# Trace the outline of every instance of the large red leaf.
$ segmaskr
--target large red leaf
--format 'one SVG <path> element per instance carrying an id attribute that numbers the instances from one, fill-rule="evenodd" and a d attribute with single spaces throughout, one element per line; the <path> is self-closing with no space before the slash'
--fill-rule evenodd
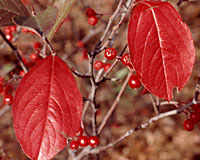
<path id="1" fill-rule="evenodd" d="M 62 136 L 63 132 L 69 136 L 73 137 L 80 126 L 82 111 L 82 98 L 81 94 L 78 89 L 74 78 L 65 62 L 56 56 L 48 56 L 39 63 L 27 73 L 18 86 L 13 104 L 13 111 L 14 127 L 16 134 L 18 140 L 23 150 L 27 155 L 29 157 L 34 160 L 45 160 L 50 159 L 58 152 L 63 149 L 66 145 L 66 139 Z"/>
<path id="2" fill-rule="evenodd" d="M 131 60 L 133 64 L 136 71 L 139 75 L 143 84 L 147 89 L 149 91 L 159 97 L 169 100 L 173 97 L 172 92 L 174 87 L 178 87 L 178 91 L 179 90 L 184 87 L 189 78 L 190 77 L 195 59 L 195 51 L 194 47 L 191 33 L 188 27 L 182 20 L 178 12 L 174 8 L 174 7 L 167 2 L 157 2 L 143 1 L 138 4 L 132 11 L 129 24 L 128 33 L 128 43 L 130 50 L 131 56 Z"/>

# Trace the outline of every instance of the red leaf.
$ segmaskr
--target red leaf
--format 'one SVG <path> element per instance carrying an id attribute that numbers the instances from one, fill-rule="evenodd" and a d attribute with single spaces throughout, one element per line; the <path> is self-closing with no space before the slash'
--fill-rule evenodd
<path id="1" fill-rule="evenodd" d="M 143 1 L 138 4 L 133 10 L 131 14 L 129 26 L 128 31 L 128 44 L 130 49 L 131 55 L 131 60 L 137 73 L 141 76 L 141 80 L 146 89 L 157 96 L 169 100 L 172 98 L 172 91 L 174 87 L 178 87 L 178 91 L 179 90 L 184 87 L 189 78 L 190 77 L 195 59 L 195 51 L 193 43 L 192 36 L 188 27 L 181 19 L 180 15 L 174 8 L 174 7 L 167 2 L 157 2 Z"/>
<path id="2" fill-rule="evenodd" d="M 13 105 L 13 111 L 14 127 L 16 134 L 18 140 L 23 150 L 27 155 L 29 157 L 34 160 L 45 160 L 50 159 L 58 152 L 63 149 L 66 145 L 66 140 L 61 133 L 65 133 L 69 136 L 73 137 L 80 126 L 82 111 L 82 98 L 81 94 L 78 89 L 74 78 L 65 62 L 56 56 L 49 56 L 40 62 L 28 72 L 21 81 L 17 89 Z"/>

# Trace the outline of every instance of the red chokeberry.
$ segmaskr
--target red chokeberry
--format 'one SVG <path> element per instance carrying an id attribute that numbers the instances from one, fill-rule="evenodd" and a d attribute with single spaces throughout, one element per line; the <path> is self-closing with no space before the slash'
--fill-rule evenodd
<path id="1" fill-rule="evenodd" d="M 130 88 L 134 89 L 135 88 L 139 88 L 141 85 L 141 83 L 137 75 L 131 75 L 131 76 L 128 83 L 130 87 Z"/>
<path id="2" fill-rule="evenodd" d="M 107 48 L 104 53 L 105 58 L 109 60 L 112 60 L 116 58 L 117 52 L 114 48 Z"/>
<path id="3" fill-rule="evenodd" d="M 39 50 L 42 49 L 42 46 L 40 42 L 35 42 L 34 44 L 34 48 L 35 50 Z"/>
<path id="4" fill-rule="evenodd" d="M 11 34 L 12 32 L 11 28 L 10 27 L 6 27 L 4 30 L 6 34 Z"/>
<path id="5" fill-rule="evenodd" d="M 78 137 L 83 135 L 83 128 L 81 126 L 76 133 L 77 138 Z"/>
<path id="6" fill-rule="evenodd" d="M 91 8 L 87 8 L 86 11 L 87 18 L 88 17 L 96 16 L 96 12 L 92 9 Z"/>
<path id="7" fill-rule="evenodd" d="M 13 100 L 13 96 L 10 94 L 6 94 L 4 97 L 4 104 L 12 104 Z"/>
<path id="8" fill-rule="evenodd" d="M 78 140 L 79 141 L 79 145 L 82 147 L 85 147 L 89 145 L 88 137 L 86 136 L 80 136 Z"/>
<path id="9" fill-rule="evenodd" d="M 92 17 L 88 17 L 88 23 L 91 25 L 96 25 L 98 22 L 98 18 L 95 16 L 90 16 Z"/>
<path id="10" fill-rule="evenodd" d="M 83 49 L 82 52 L 82 59 L 84 60 L 88 60 L 88 53 L 86 49 Z"/>
<path id="11" fill-rule="evenodd" d="M 94 68 L 97 70 L 99 70 L 103 68 L 104 66 L 103 62 L 101 61 L 96 61 L 94 64 Z"/>
<path id="12" fill-rule="evenodd" d="M 79 142 L 75 140 L 72 140 L 70 144 L 70 148 L 74 150 L 75 148 L 77 150 L 79 147 Z"/>
<path id="13" fill-rule="evenodd" d="M 0 83 L 0 94 L 3 90 L 3 84 Z"/>
<path id="14" fill-rule="evenodd" d="M 188 119 L 186 119 L 183 124 L 184 129 L 188 131 L 192 131 L 194 128 L 194 122 L 192 120 Z"/>
<path id="15" fill-rule="evenodd" d="M 13 37 L 12 33 L 7 34 L 5 35 L 8 40 L 11 41 L 12 41 Z"/>
<path id="16" fill-rule="evenodd" d="M 191 107 L 194 111 L 200 113 L 200 103 L 196 104 L 193 104 Z"/>
<path id="17" fill-rule="evenodd" d="M 10 25 L 10 29 L 12 32 L 16 32 L 17 30 L 17 26 L 15 25 L 11 26 Z"/>
<path id="18" fill-rule="evenodd" d="M 89 145 L 92 147 L 94 147 L 98 145 L 99 144 L 99 140 L 97 136 L 91 136 L 87 139 L 89 139 Z"/>
<path id="19" fill-rule="evenodd" d="M 84 42 L 81 40 L 76 43 L 77 47 L 82 48 L 84 48 Z"/>
<path id="20" fill-rule="evenodd" d="M 191 120 L 195 123 L 196 123 L 200 121 L 200 114 L 196 112 L 192 112 L 190 115 L 190 120 Z"/>
<path id="21" fill-rule="evenodd" d="M 20 76 L 23 77 L 25 76 L 25 74 L 24 70 L 21 70 L 19 73 Z"/>
<path id="22" fill-rule="evenodd" d="M 38 54 L 33 52 L 33 53 L 30 54 L 30 60 L 34 62 L 38 59 Z"/>
<path id="23" fill-rule="evenodd" d="M 104 66 L 104 71 L 107 72 L 111 66 L 111 64 L 109 63 L 105 63 Z"/>
<path id="24" fill-rule="evenodd" d="M 130 60 L 130 55 L 131 54 L 128 53 L 124 54 L 121 58 L 121 60 L 122 64 L 123 64 L 131 68 L 133 68 Z"/>

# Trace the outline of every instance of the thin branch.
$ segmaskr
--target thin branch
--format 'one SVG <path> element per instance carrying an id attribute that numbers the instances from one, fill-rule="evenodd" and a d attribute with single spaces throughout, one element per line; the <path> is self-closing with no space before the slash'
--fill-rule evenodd
<path id="1" fill-rule="evenodd" d="M 104 33 L 101 38 L 100 41 L 102 42 L 105 38 L 114 20 L 118 15 L 121 10 L 121 7 L 124 1 L 125 0 L 120 0 L 119 4 L 118 4 L 117 8 L 113 14 L 110 18 L 107 26 Z"/>
<path id="2" fill-rule="evenodd" d="M 5 105 L 7 106 L 3 106 L 3 107 L 0 111 L 0 117 L 1 117 L 12 108 L 11 107 L 10 105 Z"/>
<path id="3" fill-rule="evenodd" d="M 86 74 L 83 74 L 77 71 L 75 68 L 71 67 L 72 68 L 69 67 L 72 73 L 76 75 L 81 78 L 91 78 L 91 76 Z"/>
<path id="4" fill-rule="evenodd" d="M 139 130 L 144 129 L 151 125 L 153 123 L 159 120 L 160 119 L 171 116 L 176 115 L 180 113 L 187 108 L 194 104 L 199 103 L 200 103 L 200 101 L 195 101 L 191 102 L 187 104 L 181 108 L 170 111 L 163 113 L 157 115 L 151 118 L 146 122 L 140 125 L 133 129 L 129 130 L 123 135 L 113 142 L 108 144 L 108 145 L 96 147 L 96 148 L 89 151 L 89 154 L 96 154 L 102 151 L 104 151 L 109 148 L 114 146 L 119 143 L 126 138 L 134 133 Z"/>
<path id="5" fill-rule="evenodd" d="M 195 89 L 195 93 L 194 100 L 196 100 L 197 102 L 200 92 L 200 73 L 198 76 L 196 85 Z"/>
<path id="6" fill-rule="evenodd" d="M 123 84 L 121 89 L 118 94 L 111 107 L 104 118 L 100 125 L 98 129 L 98 133 L 99 135 L 105 126 L 108 120 L 112 114 L 120 100 L 121 96 L 122 96 L 127 85 L 131 75 L 132 75 L 132 71 L 131 73 L 130 71 L 126 78 Z"/>
<path id="7" fill-rule="evenodd" d="M 159 113 L 156 103 L 153 98 L 152 94 L 149 94 L 149 96 L 151 100 L 153 107 L 154 110 L 157 115 L 159 114 Z"/>
<path id="8" fill-rule="evenodd" d="M 26 74 L 28 71 L 28 69 L 24 63 L 17 48 L 17 47 L 14 46 L 6 37 L 4 33 L 0 30 L 0 34 L 3 39 L 13 51 L 20 65 Z"/>
<path id="9" fill-rule="evenodd" d="M 106 81 L 106 77 L 112 70 L 117 64 L 120 60 L 121 59 L 116 59 L 109 69 L 108 70 L 108 71 L 104 73 L 102 77 L 97 83 L 98 84 L 100 84 Z M 120 54 L 121 57 L 125 51 L 127 47 L 127 44 L 126 44 Z"/>
<path id="10" fill-rule="evenodd" d="M 124 5 L 123 6 L 122 11 L 123 9 L 122 15 L 121 13 L 121 17 L 119 21 L 116 25 L 112 27 L 112 30 L 109 36 L 107 41 L 103 44 L 100 50 L 102 50 L 106 48 L 108 45 L 109 47 L 109 45 L 113 38 L 115 36 L 119 29 L 122 23 L 128 15 L 132 8 L 133 8 L 135 0 L 128 0 L 126 4 Z M 127 6 L 129 8 L 126 8 Z M 124 6 L 126 5 L 126 7 Z M 119 8 L 119 5 L 118 6 Z M 112 19 L 111 20 L 112 22 Z"/>

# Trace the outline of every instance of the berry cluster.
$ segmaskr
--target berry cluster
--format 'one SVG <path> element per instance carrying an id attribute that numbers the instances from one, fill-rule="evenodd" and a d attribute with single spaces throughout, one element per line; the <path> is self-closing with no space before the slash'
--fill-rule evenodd
<path id="1" fill-rule="evenodd" d="M 97 136 L 90 136 L 88 137 L 83 135 L 83 128 L 80 128 L 76 135 L 77 139 L 76 140 L 72 140 L 70 143 L 70 148 L 72 149 L 76 149 L 76 150 L 80 147 L 85 147 L 89 145 L 92 147 L 94 147 L 98 145 L 99 144 L 99 140 Z"/>
<path id="2" fill-rule="evenodd" d="M 8 26 L 10 27 L 6 27 L 4 30 L 6 38 L 10 41 L 12 41 L 13 37 L 13 33 L 16 32 L 17 28 L 17 26 Z"/>
<path id="3" fill-rule="evenodd" d="M 108 70 L 111 66 L 111 64 L 109 63 L 103 63 L 103 62 L 98 60 L 98 62 L 97 60 L 94 64 L 94 68 L 97 70 L 99 70 L 103 68 L 106 73 Z"/>
<path id="4" fill-rule="evenodd" d="M 191 111 L 189 118 L 184 121 L 183 126 L 186 131 L 192 131 L 194 128 L 196 122 L 197 124 L 200 120 L 200 104 L 195 104 L 191 106 L 191 107 L 193 111 L 192 113 Z"/>
<path id="5" fill-rule="evenodd" d="M 97 15 L 95 11 L 91 8 L 88 8 L 86 11 L 86 15 L 88 18 L 88 24 L 92 25 L 96 25 L 98 23 L 98 19 L 96 15 Z"/>
<path id="6" fill-rule="evenodd" d="M 13 97 L 11 93 L 12 89 L 12 86 L 8 84 L 6 86 L 4 83 L 4 78 L 2 77 L 0 77 L 0 94 L 5 97 L 3 99 L 4 104 L 11 105 L 13 101 Z"/>

